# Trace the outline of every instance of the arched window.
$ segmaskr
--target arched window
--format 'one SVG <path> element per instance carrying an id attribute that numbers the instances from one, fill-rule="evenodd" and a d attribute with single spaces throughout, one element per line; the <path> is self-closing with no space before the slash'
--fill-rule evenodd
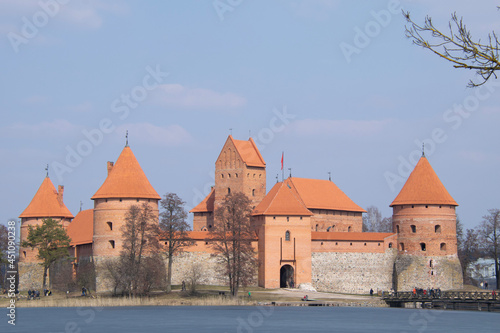
<path id="1" fill-rule="evenodd" d="M 113 223 L 111 222 L 107 222 L 107 224 L 109 228 L 110 231 L 114 230 L 113 229 Z"/>
<path id="2" fill-rule="evenodd" d="M 420 243 L 421 251 L 426 251 L 426 244 L 424 243 Z"/>
<path id="3" fill-rule="evenodd" d="M 399 229 L 399 225 L 396 225 L 396 232 L 399 233 L 400 232 Z"/>
<path id="4" fill-rule="evenodd" d="M 252 196 L 255 196 L 255 189 L 252 189 Z"/>
<path id="5" fill-rule="evenodd" d="M 440 250 L 442 251 L 446 251 L 446 243 L 441 243 L 440 246 Z"/>
<path id="6" fill-rule="evenodd" d="M 391 243 L 389 243 L 388 247 L 391 248 L 392 248 L 393 244 Z"/>
<path id="7" fill-rule="evenodd" d="M 411 229 L 412 233 L 416 233 L 416 226 L 415 225 L 411 225 Z"/>
<path id="8" fill-rule="evenodd" d="M 401 242 L 399 245 L 399 250 L 401 251 L 405 251 L 405 248 L 404 243 Z"/>
<path id="9" fill-rule="evenodd" d="M 286 231 L 285 236 L 285 241 L 290 241 L 290 232 L 288 231 Z"/>
<path id="10" fill-rule="evenodd" d="M 441 226 L 440 225 L 436 225 L 435 228 L 435 233 L 441 233 Z"/>

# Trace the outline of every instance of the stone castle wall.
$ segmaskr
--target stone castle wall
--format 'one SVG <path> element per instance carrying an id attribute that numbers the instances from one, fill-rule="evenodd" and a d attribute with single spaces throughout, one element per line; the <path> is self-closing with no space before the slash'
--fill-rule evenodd
<path id="1" fill-rule="evenodd" d="M 395 267 L 396 271 L 395 278 L 395 283 L 398 291 L 412 291 L 414 287 L 427 289 L 428 288 L 439 288 L 442 290 L 459 289 L 463 288 L 463 277 L 460 263 L 457 255 L 443 256 L 421 256 L 404 254 L 398 256 L 395 262 Z"/>
<path id="2" fill-rule="evenodd" d="M 319 291 L 324 291 L 348 293 L 361 294 L 368 294 L 371 287 L 375 292 L 378 290 L 390 290 L 393 286 L 393 268 L 397 253 L 396 249 L 386 249 L 385 253 L 374 253 L 318 252 L 312 252 L 312 285 Z"/>
<path id="3" fill-rule="evenodd" d="M 18 264 L 19 282 L 19 290 L 27 290 L 33 288 L 38 290 L 42 290 L 43 277 L 43 273 L 44 269 L 39 263 L 31 262 L 21 262 Z M 49 285 L 49 278 L 47 275 L 47 285 Z"/>

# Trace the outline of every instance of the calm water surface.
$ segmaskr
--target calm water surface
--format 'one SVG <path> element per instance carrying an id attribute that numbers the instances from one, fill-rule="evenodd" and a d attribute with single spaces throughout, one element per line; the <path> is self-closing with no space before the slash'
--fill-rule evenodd
<path id="1" fill-rule="evenodd" d="M 2 318 L 0 324 L 0 332 L 139 332 L 245 332 L 281 332 L 285 333 L 298 332 L 417 332 L 500 332 L 500 313 L 448 311 L 378 308 L 326 307 L 106 307 L 104 308 L 39 308 L 17 309 L 16 327 L 7 323 L 6 309 L 2 309 Z"/>

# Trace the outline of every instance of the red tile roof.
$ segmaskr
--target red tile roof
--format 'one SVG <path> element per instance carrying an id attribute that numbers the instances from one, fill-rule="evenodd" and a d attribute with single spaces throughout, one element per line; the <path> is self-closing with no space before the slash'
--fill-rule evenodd
<path id="1" fill-rule="evenodd" d="M 67 233 L 71 240 L 71 246 L 73 246 L 85 244 L 89 244 L 93 242 L 93 217 L 94 213 L 93 209 L 80 211 L 77 215 L 67 228 Z"/>
<path id="2" fill-rule="evenodd" d="M 308 209 L 322 209 L 346 211 L 357 212 L 364 212 L 366 211 L 356 204 L 341 190 L 331 181 L 314 179 L 298 178 L 292 177 L 285 180 L 285 183 L 296 189 L 300 197 Z"/>
<path id="3" fill-rule="evenodd" d="M 162 199 L 151 185 L 129 146 L 126 146 L 121 153 L 105 181 L 91 199 L 108 198 L 135 198 Z"/>
<path id="4" fill-rule="evenodd" d="M 201 202 L 195 207 L 189 211 L 190 213 L 201 212 L 213 212 L 214 210 L 215 190 L 215 188 L 212 188 L 209 194 L 204 198 L 202 202 Z"/>
<path id="5" fill-rule="evenodd" d="M 391 204 L 390 206 L 410 204 L 433 204 L 458 206 L 458 205 L 448 192 L 440 180 L 425 156 L 422 156 L 412 172 L 398 195 Z"/>
<path id="6" fill-rule="evenodd" d="M 295 190 L 288 184 L 281 182 L 276 184 L 275 184 L 271 190 L 257 206 L 252 213 L 252 215 L 284 215 L 305 216 L 309 216 L 313 215 L 306 207 Z"/>
<path id="7" fill-rule="evenodd" d="M 73 218 L 73 216 L 64 203 L 58 199 L 58 193 L 49 177 L 46 177 L 43 181 L 41 185 L 30 203 L 20 216 L 20 218 L 35 217 L 56 217 Z"/>
<path id="8" fill-rule="evenodd" d="M 383 242 L 385 238 L 395 235 L 392 233 L 382 233 L 360 232 L 311 232 L 311 239 L 316 241 L 325 240 L 351 241 L 378 241 Z"/>
<path id="9" fill-rule="evenodd" d="M 265 167 L 266 164 L 257 147 L 253 139 L 251 137 L 248 141 L 240 140 L 236 140 L 230 135 L 228 139 L 232 141 L 235 147 L 244 163 L 248 166 L 259 167 Z"/>

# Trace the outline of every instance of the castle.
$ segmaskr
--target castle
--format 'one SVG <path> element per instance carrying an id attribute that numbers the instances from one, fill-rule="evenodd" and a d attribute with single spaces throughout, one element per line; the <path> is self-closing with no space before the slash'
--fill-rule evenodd
<path id="1" fill-rule="evenodd" d="M 423 154 L 399 194 L 390 205 L 393 209 L 393 233 L 362 232 L 362 215 L 365 211 L 352 200 L 330 180 L 323 180 L 291 177 L 277 182 L 266 195 L 266 164 L 253 139 L 237 140 L 229 135 L 215 163 L 215 183 L 210 193 L 193 210 L 193 230 L 188 233 L 194 243 L 176 256 L 173 265 L 173 284 L 181 284 L 193 262 L 203 266 L 205 284 L 222 284 L 210 240 L 210 233 L 215 224 L 214 211 L 228 193 L 242 192 L 251 200 L 252 210 L 251 222 L 255 232 L 253 243 L 258 260 L 257 284 L 262 287 L 273 288 L 308 285 L 322 291 L 365 293 L 371 288 L 375 290 L 411 290 L 415 286 L 440 288 L 444 290 L 462 288 L 462 273 L 457 254 L 456 221 L 456 203 L 441 182 Z M 59 220 L 71 238 L 71 252 L 77 262 L 93 259 L 96 269 L 96 285 L 98 291 L 108 291 L 110 287 L 102 268 L 104 262 L 119 255 L 122 247 L 121 230 L 125 215 L 132 205 L 147 203 L 158 215 L 158 203 L 161 198 L 150 183 L 127 143 L 116 162 L 107 164 L 107 177 L 102 185 L 93 196 L 94 208 L 79 212 L 74 218 L 63 203 L 63 186 L 57 191 L 47 176 L 25 211 L 21 215 L 21 240 L 26 239 L 28 225 L 34 225 L 49 217 Z M 20 248 L 20 289 L 26 289 L 41 281 L 41 273 L 33 250 Z"/>

